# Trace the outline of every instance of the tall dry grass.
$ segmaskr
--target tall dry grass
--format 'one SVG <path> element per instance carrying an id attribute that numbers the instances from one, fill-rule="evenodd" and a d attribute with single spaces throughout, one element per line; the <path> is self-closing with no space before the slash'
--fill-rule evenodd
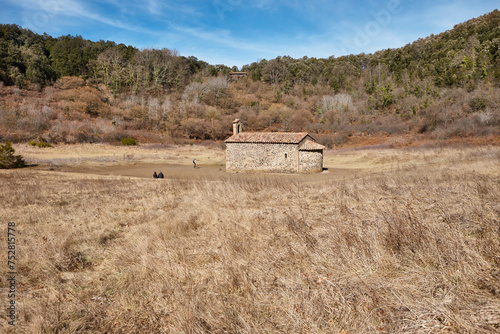
<path id="1" fill-rule="evenodd" d="M 217 181 L 156 180 L 69 174 L 28 170 L 1 172 L 2 204 L 0 215 L 2 239 L 5 246 L 6 222 L 14 219 L 18 225 L 18 333 L 209 333 L 352 333 L 492 333 L 500 330 L 500 222 L 499 151 L 492 148 L 475 157 L 484 169 L 475 171 L 458 167 L 468 156 L 457 156 L 447 164 L 414 165 L 340 181 L 310 182 L 308 178 L 261 175 Z M 0 317 L 1 332 L 12 332 L 3 313 Z M 431 162 L 444 156 L 441 151 L 429 151 L 427 155 Z M 1 280 L 1 296 L 6 297 L 6 282 Z M 6 277 L 6 267 L 1 265 L 0 276 Z"/>
<path id="2" fill-rule="evenodd" d="M 45 166 L 62 166 L 69 167 L 82 166 L 121 165 L 132 162 L 151 163 L 174 164 L 191 165 L 194 156 L 205 165 L 219 165 L 225 162 L 224 150 L 214 144 L 210 147 L 198 145 L 174 145 L 152 144 L 143 144 L 136 146 L 131 146 L 104 144 L 59 144 L 47 149 L 42 149 L 26 144 L 14 144 L 16 153 L 22 155 L 29 164 Z"/>

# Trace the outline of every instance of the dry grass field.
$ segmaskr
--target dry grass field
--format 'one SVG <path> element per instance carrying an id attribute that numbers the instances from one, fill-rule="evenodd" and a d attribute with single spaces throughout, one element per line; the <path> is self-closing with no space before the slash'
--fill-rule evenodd
<path id="1" fill-rule="evenodd" d="M 119 147 L 92 145 L 59 146 L 42 150 L 19 145 L 15 151 L 36 167 L 19 170 L 0 171 L 0 257 L 0 303 L 7 305 L 7 222 L 17 222 L 17 333 L 463 333 L 492 333 L 500 331 L 500 151 L 499 147 L 403 149 L 363 149 L 325 152 L 327 172 L 317 175 L 226 174 L 217 170 L 225 155 L 221 148 L 189 147 Z M 138 163 L 169 168 L 169 163 L 177 167 L 162 181 L 112 172 L 111 165 L 121 170 Z M 0 333 L 14 333 L 8 324 L 5 311 L 0 314 Z M 202 168 L 194 170 L 191 164 L 192 156 L 196 154 Z M 183 168 L 184 177 L 174 177 Z"/>
<path id="2" fill-rule="evenodd" d="M 88 167 L 121 165 L 140 162 L 143 163 L 157 163 L 190 165 L 194 156 L 199 160 L 212 164 L 225 162 L 224 151 L 218 147 L 206 147 L 199 145 L 172 146 L 156 144 L 145 144 L 138 146 L 128 146 L 105 144 L 84 144 L 56 145 L 55 147 L 42 149 L 26 144 L 15 145 L 16 153 L 25 157 L 30 164 L 38 164 L 42 166 L 69 166 L 73 167 L 78 166 L 86 166 Z M 211 158 L 213 162 L 209 162 Z"/>

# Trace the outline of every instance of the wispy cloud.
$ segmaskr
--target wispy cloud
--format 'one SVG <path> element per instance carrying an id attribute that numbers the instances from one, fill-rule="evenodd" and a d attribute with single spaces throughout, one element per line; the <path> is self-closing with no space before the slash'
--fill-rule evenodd
<path id="1" fill-rule="evenodd" d="M 264 52 L 269 51 L 269 45 L 268 45 L 253 41 L 244 40 L 234 37 L 230 31 L 219 29 L 215 30 L 207 28 L 179 26 L 174 27 L 179 33 L 184 34 L 189 38 L 203 41 L 208 44 L 221 46 L 235 50 Z"/>
<path id="2" fill-rule="evenodd" d="M 24 22 L 32 23 L 37 31 L 37 24 L 40 25 L 46 20 L 51 20 L 58 17 L 67 17 L 67 16 L 85 21 L 86 20 L 91 20 L 115 28 L 128 30 L 136 32 L 151 33 L 151 30 L 141 26 L 133 25 L 125 21 L 117 19 L 101 14 L 89 4 L 76 0 L 67 0 L 63 1 L 59 0 L 55 0 L 51 2 L 45 2 L 33 0 L 22 0 L 25 11 L 30 10 L 25 14 L 25 18 Z M 15 1 L 9 0 L 11 3 Z M 30 18 L 34 18 L 34 20 L 30 20 Z M 44 28 L 43 26 L 39 28 Z"/>
<path id="3" fill-rule="evenodd" d="M 438 33 L 451 28 L 456 24 L 498 8 L 497 0 L 482 0 L 474 3 L 464 0 L 399 0 L 383 1 L 339 0 L 334 2 L 327 0 L 256 0 L 252 1 L 234 0 L 193 0 L 182 3 L 175 0 L 4 0 L 0 17 L 5 22 L 16 23 L 40 33 L 46 32 L 57 36 L 61 34 L 77 34 L 93 40 L 106 39 L 133 45 L 139 48 L 149 47 L 177 49 L 183 55 L 193 55 L 207 61 L 239 66 L 263 58 L 270 59 L 280 55 L 319 57 L 338 56 L 351 53 L 370 53 L 381 49 L 397 47 L 433 33 Z M 390 3 L 399 5 L 398 11 L 391 14 L 389 19 L 378 14 L 386 12 Z"/>

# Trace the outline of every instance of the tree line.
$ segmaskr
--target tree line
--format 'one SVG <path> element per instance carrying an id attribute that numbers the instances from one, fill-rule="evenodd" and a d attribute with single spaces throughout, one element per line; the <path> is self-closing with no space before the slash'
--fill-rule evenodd
<path id="1" fill-rule="evenodd" d="M 28 88 L 30 84 L 35 87 L 42 88 L 52 84 L 58 79 L 65 76 L 80 76 L 95 84 L 102 83 L 117 92 L 121 92 L 127 90 L 135 92 L 142 91 L 162 91 L 181 88 L 189 82 L 195 74 L 216 75 L 222 72 L 226 74 L 232 69 L 222 65 L 211 65 L 193 56 L 187 57 L 180 56 L 175 50 L 163 49 L 151 49 L 139 50 L 135 47 L 102 40 L 95 42 L 87 40 L 79 36 L 68 35 L 55 38 L 47 34 L 40 35 L 14 24 L 0 24 L 0 81 L 7 85 L 15 85 L 19 88 Z"/>
<path id="2" fill-rule="evenodd" d="M 414 79 L 423 80 L 429 78 L 436 87 L 460 86 L 473 90 L 480 80 L 488 80 L 496 84 L 500 83 L 500 12 L 496 10 L 486 15 L 458 25 L 453 29 L 438 35 L 432 35 L 400 48 L 383 50 L 372 54 L 363 54 L 321 59 L 304 57 L 297 59 L 285 56 L 269 60 L 264 60 L 243 66 L 242 70 L 249 72 L 250 78 L 255 81 L 264 81 L 280 89 L 285 94 L 296 84 L 328 85 L 337 91 L 352 91 L 352 83 L 364 74 L 369 76 L 366 86 L 368 92 L 373 93 L 389 78 L 392 84 L 404 86 Z M 0 81 L 23 88 L 32 83 L 42 87 L 51 84 L 62 76 L 81 76 L 96 83 L 102 83 L 117 92 L 126 90 L 134 92 L 145 91 L 160 91 L 181 89 L 201 76 L 214 76 L 227 73 L 232 69 L 224 65 L 211 65 L 193 56 L 187 57 L 180 56 L 176 51 L 167 49 L 153 49 L 139 50 L 135 47 L 104 40 L 93 42 L 79 36 L 63 36 L 55 38 L 46 34 L 40 35 L 12 24 L 1 24 L 0 29 Z"/>

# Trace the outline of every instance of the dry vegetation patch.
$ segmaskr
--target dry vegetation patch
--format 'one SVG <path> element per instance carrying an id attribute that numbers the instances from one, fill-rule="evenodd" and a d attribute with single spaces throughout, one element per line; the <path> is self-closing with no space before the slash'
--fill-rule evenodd
<path id="1" fill-rule="evenodd" d="M 25 144 L 16 144 L 14 146 L 17 152 L 25 158 L 28 164 L 36 164 L 42 166 L 73 166 L 121 165 L 133 162 L 175 164 L 190 165 L 194 157 L 206 165 L 214 165 L 218 166 L 225 161 L 224 150 L 214 145 L 210 147 L 198 145 L 172 145 L 150 144 L 142 144 L 138 146 L 129 146 L 105 144 L 73 144 L 69 145 L 61 144 L 48 148 L 42 149 Z"/>
<path id="2" fill-rule="evenodd" d="M 272 175 L 258 175 L 216 180 L 155 180 L 28 170 L 0 171 L 3 197 L 0 221 L 16 220 L 18 227 L 19 332 L 197 333 L 210 332 L 259 333 L 263 332 L 312 333 L 400 333 L 459 332 L 490 333 L 500 330 L 500 197 L 499 152 L 497 148 L 482 148 L 477 150 L 367 151 L 338 152 L 327 157 L 327 161 L 355 162 L 368 171 L 354 178 L 313 182 L 307 177 L 276 177 Z M 2 330 L 7 332 L 5 315 L 0 315 Z M 0 275 L 6 276 L 6 268 L 1 266 Z M 6 283 L 2 280 L 2 292 L 5 296 Z M 3 223 L 1 235 L 7 235 Z"/>

